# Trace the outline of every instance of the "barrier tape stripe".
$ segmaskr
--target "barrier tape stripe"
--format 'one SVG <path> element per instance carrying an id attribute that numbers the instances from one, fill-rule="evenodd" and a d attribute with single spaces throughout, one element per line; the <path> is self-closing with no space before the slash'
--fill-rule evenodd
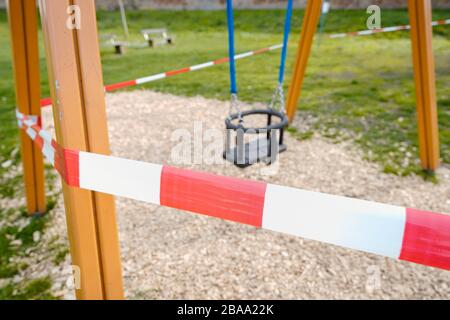
<path id="1" fill-rule="evenodd" d="M 105 86 L 105 91 L 109 92 L 124 88 L 133 86 L 140 85 L 151 82 L 170 77 L 176 75 L 193 71 L 195 71 L 211 67 L 217 65 L 229 62 L 229 58 L 227 57 L 215 60 L 179 69 L 167 71 L 165 72 L 148 76 L 139 78 L 138 79 L 125 81 L 108 85 Z M 267 52 L 276 50 L 282 48 L 283 44 L 279 44 L 268 47 L 235 55 L 235 60 L 238 60 L 257 55 Z M 51 98 L 43 98 L 40 102 L 41 107 L 50 106 L 52 103 Z"/>
<path id="2" fill-rule="evenodd" d="M 366 30 L 353 32 L 343 33 L 333 34 L 329 35 L 329 38 L 339 38 L 357 36 L 369 35 L 379 33 L 392 32 L 397 31 L 406 30 L 410 29 L 410 25 L 403 25 L 401 26 L 396 26 L 381 28 L 380 29 Z M 443 25 L 450 24 L 450 19 L 446 19 L 444 20 L 440 20 L 434 21 L 430 24 L 433 26 Z"/>
<path id="3" fill-rule="evenodd" d="M 229 62 L 229 57 L 225 57 L 216 60 L 207 62 L 200 64 L 175 70 L 168 71 L 161 73 L 139 78 L 134 80 L 130 80 L 112 84 L 105 86 L 105 91 L 110 92 L 127 87 L 139 85 L 155 81 L 183 73 L 200 70 L 202 69 Z M 379 29 L 335 34 L 331 34 L 328 38 L 340 38 L 354 36 L 367 35 L 384 32 L 389 32 L 409 29 L 410 25 L 405 25 L 403 26 L 396 26 Z M 271 51 L 282 48 L 283 44 L 278 44 L 270 47 L 264 48 L 258 50 L 246 52 L 236 55 L 235 56 L 235 60 L 241 59 Z M 50 106 L 52 103 L 51 98 L 43 98 L 40 102 L 41 107 Z M 444 20 L 432 21 L 432 26 L 450 24 L 450 19 Z"/>
<path id="4" fill-rule="evenodd" d="M 32 120 L 19 115 L 18 120 L 21 127 L 42 150 L 69 186 L 95 191 L 188 211 L 292 235 L 429 266 L 450 270 L 450 216 L 443 214 L 309 191 L 266 183 L 216 175 L 103 155 L 61 148 L 57 143 Z"/>

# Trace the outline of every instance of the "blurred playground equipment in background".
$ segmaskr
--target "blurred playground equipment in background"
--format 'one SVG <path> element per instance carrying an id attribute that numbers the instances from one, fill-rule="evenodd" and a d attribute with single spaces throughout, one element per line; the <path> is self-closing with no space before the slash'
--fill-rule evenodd
<path id="1" fill-rule="evenodd" d="M 144 37 L 144 39 L 148 42 L 148 46 L 152 48 L 158 45 L 170 44 L 168 45 L 170 45 L 174 43 L 173 37 L 169 36 L 168 32 L 166 28 L 158 28 L 156 29 L 142 29 L 141 32 Z"/>
<path id="2" fill-rule="evenodd" d="M 103 44 L 107 46 L 113 46 L 116 54 L 123 55 L 126 51 L 125 47 L 136 48 L 143 48 L 147 47 L 154 48 L 155 46 L 174 43 L 173 37 L 169 35 L 167 29 L 165 28 L 142 29 L 141 33 L 146 43 L 136 42 L 130 42 L 130 34 L 127 20 L 126 11 L 123 0 L 118 0 L 118 4 L 121 17 L 123 32 L 125 40 L 119 40 L 118 36 L 114 34 L 108 34 L 100 35 L 100 38 L 104 40 Z"/>

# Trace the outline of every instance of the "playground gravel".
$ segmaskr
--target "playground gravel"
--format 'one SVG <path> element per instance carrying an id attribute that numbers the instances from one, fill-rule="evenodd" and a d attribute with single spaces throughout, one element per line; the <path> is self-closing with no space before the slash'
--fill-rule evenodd
<path id="1" fill-rule="evenodd" d="M 355 251 L 198 215 L 121 198 L 116 198 L 125 289 L 128 299 L 370 299 L 450 299 L 450 272 Z M 361 154 L 349 143 L 334 144 L 318 136 L 301 142 L 287 134 L 286 139 L 288 150 L 280 156 L 278 168 L 269 173 L 266 166 L 259 164 L 243 170 L 230 165 L 202 164 L 195 149 L 191 157 L 199 163 L 180 164 L 171 156 L 179 141 L 176 137 L 188 133 L 194 137 L 194 128 L 223 130 L 223 121 L 228 111 L 227 102 L 195 97 L 188 98 L 143 90 L 106 94 L 112 155 L 145 161 L 186 167 L 229 176 L 261 180 L 288 186 L 434 211 L 450 213 L 450 168 L 442 168 L 438 170 L 439 184 L 428 182 L 417 176 L 399 177 L 382 173 L 377 165 L 363 160 Z M 67 234 L 61 202 L 57 209 L 56 229 L 60 235 Z M 71 290 L 59 288 L 58 294 L 71 298 Z M 48 124 L 51 116 L 47 109 L 44 120 Z"/>

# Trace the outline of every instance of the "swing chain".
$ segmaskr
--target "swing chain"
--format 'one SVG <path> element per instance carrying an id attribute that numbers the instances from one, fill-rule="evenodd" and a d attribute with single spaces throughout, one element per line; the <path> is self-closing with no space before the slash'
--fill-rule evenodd
<path id="1" fill-rule="evenodd" d="M 269 105 L 269 108 L 273 110 L 278 110 L 282 113 L 284 114 L 285 112 L 285 100 L 283 87 L 282 83 L 279 83 L 275 89 L 274 93 L 273 93 L 271 101 Z"/>
<path id="2" fill-rule="evenodd" d="M 243 121 L 242 117 L 242 113 L 241 109 L 239 105 L 240 104 L 236 93 L 232 93 L 231 96 L 230 104 L 229 115 L 228 117 L 231 121 L 231 116 L 235 110 L 238 115 L 238 119 L 239 123 L 242 123 Z"/>

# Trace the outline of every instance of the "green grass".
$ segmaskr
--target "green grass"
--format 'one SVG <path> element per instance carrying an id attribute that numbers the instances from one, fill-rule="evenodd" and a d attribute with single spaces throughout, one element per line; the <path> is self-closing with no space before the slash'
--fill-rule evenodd
<path id="1" fill-rule="evenodd" d="M 297 127 L 289 129 L 292 135 L 301 140 L 310 139 L 316 131 L 334 142 L 351 138 L 363 151 L 367 159 L 381 164 L 386 172 L 401 175 L 421 173 L 418 158 L 417 132 L 412 64 L 408 30 L 364 37 L 339 39 L 326 39 L 322 34 L 313 47 L 298 109 L 302 120 Z M 127 55 L 115 56 L 110 47 L 102 47 L 101 52 L 105 84 L 109 84 L 200 63 L 227 55 L 226 17 L 224 11 L 210 12 L 188 11 L 142 11 L 128 13 L 132 41 L 141 41 L 139 29 L 166 26 L 175 36 L 175 45 L 148 49 L 128 49 Z M 14 113 L 15 103 L 9 36 L 5 11 L 0 11 L 0 198 L 15 198 L 23 195 L 22 178 L 17 169 L 20 164 L 18 137 Z M 23 230 L 18 227 L 27 218 L 20 208 L 8 210 L 0 207 L 0 220 L 12 219 L 8 225 L 0 224 L 0 278 L 9 278 L 27 266 L 11 262 L 15 258 L 26 254 L 27 249 L 37 245 L 29 240 L 35 230 L 45 231 L 46 219 L 35 219 Z M 238 52 L 256 49 L 281 42 L 284 15 L 282 10 L 244 11 L 236 11 L 236 46 Z M 228 65 L 221 66 L 181 75 L 128 90 L 145 88 L 185 96 L 201 95 L 209 98 L 228 99 Z M 434 27 L 434 41 L 441 148 L 441 156 L 445 164 L 450 164 L 450 26 Z M 269 100 L 276 83 L 280 52 L 271 52 L 237 62 L 239 93 L 240 99 L 250 102 L 264 102 Z M 327 18 L 324 33 L 353 31 L 365 29 L 366 12 L 362 10 L 331 11 Z M 49 292 L 51 280 L 44 278 L 14 286 L 9 284 L 0 289 L 0 298 L 53 298 Z M 99 32 L 121 34 L 120 15 L 116 12 L 98 12 Z M 287 81 L 290 75 L 303 12 L 294 11 L 293 30 L 287 64 Z M 382 10 L 382 26 L 409 24 L 407 10 Z M 49 95 L 49 90 L 41 35 L 41 91 L 43 97 Z M 60 263 L 67 253 L 67 248 L 54 245 L 54 264 Z M 433 20 L 450 17 L 450 10 L 434 10 Z M 22 241 L 20 246 L 11 246 L 11 236 Z M 47 174 L 49 179 L 55 176 Z"/>
<path id="2" fill-rule="evenodd" d="M 17 274 L 20 269 L 20 266 L 10 262 L 12 257 L 23 255 L 27 250 L 29 248 L 34 246 L 33 236 L 34 232 L 42 232 L 47 222 L 47 217 L 37 218 L 31 218 L 26 215 L 25 211 L 21 208 L 20 210 L 9 209 L 0 211 L 0 218 L 3 222 L 2 227 L 0 230 L 0 278 L 9 278 Z"/>
<path id="3" fill-rule="evenodd" d="M 0 280 L 4 279 L 8 280 L 5 285 L 0 287 L 0 300 L 9 299 L 35 299 L 50 298 L 51 294 L 48 292 L 51 286 L 51 281 L 47 278 L 41 278 L 28 281 L 22 281 L 17 284 L 11 283 L 11 278 L 18 274 L 22 270 L 26 269 L 28 265 L 19 262 L 21 257 L 27 256 L 39 245 L 39 241 L 35 242 L 33 235 L 38 231 L 41 235 L 48 221 L 48 216 L 31 218 L 27 216 L 23 207 L 18 210 L 11 209 L 4 210 L 0 208 L 0 219 L 2 223 L 0 230 Z"/>
<path id="4" fill-rule="evenodd" d="M 418 157 L 417 128 L 412 64 L 410 56 L 410 44 L 408 39 L 383 39 L 378 35 L 374 38 L 350 38 L 345 41 L 323 41 L 320 47 L 314 48 L 303 89 L 303 96 L 300 102 L 300 109 L 318 119 L 312 126 L 324 135 L 336 140 L 351 138 L 359 144 L 365 152 L 367 158 L 382 164 L 386 172 L 404 175 L 421 172 Z M 449 89 L 450 77 L 450 40 L 435 36 L 434 43 L 436 66 L 438 111 L 441 143 L 441 156 L 444 163 L 450 164 L 450 141 L 449 137 L 450 117 Z"/>
<path id="5" fill-rule="evenodd" d="M 0 287 L 0 300 L 5 299 L 41 299 L 53 298 L 50 293 L 51 281 L 47 277 L 30 280 L 24 280 L 17 284 L 12 284 L 12 278 L 28 267 L 27 263 L 23 262 L 23 258 L 27 257 L 42 245 L 41 239 L 46 227 L 51 220 L 49 215 L 41 216 L 29 217 L 24 207 L 5 209 L 0 207 L 0 281 L 4 281 L 4 285 Z M 64 258 L 62 255 L 63 248 L 58 248 L 58 252 L 49 249 L 48 252 L 55 255 L 55 263 Z M 55 202 L 54 196 L 48 198 L 47 212 L 54 208 Z M 34 236 L 39 234 L 39 238 Z"/>
<path id="6" fill-rule="evenodd" d="M 58 299 L 51 292 L 52 281 L 49 277 L 42 278 L 33 280 L 18 284 L 18 285 L 9 284 L 1 288 L 0 289 L 0 300 L 53 300 Z"/>

